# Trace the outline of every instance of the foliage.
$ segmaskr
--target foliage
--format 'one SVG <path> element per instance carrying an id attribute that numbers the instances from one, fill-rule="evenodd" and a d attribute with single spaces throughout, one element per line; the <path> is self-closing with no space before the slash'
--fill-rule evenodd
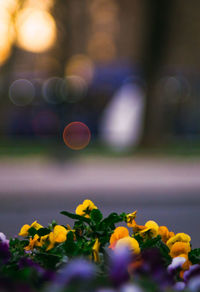
<path id="1" fill-rule="evenodd" d="M 100 288 L 119 289 L 111 291 L 125 291 L 127 284 L 133 288 L 139 287 L 145 291 L 176 291 L 177 285 L 182 286 L 182 290 L 190 287 L 190 274 L 196 276 L 200 277 L 200 249 L 191 249 L 190 239 L 189 235 L 182 233 L 175 234 L 169 231 L 167 227 L 161 226 L 151 220 L 142 225 L 138 225 L 135 220 L 136 211 L 130 214 L 122 213 L 111 213 L 105 219 L 99 209 L 90 200 L 86 200 L 77 207 L 75 214 L 63 210 L 61 214 L 74 220 L 74 227 L 59 225 L 54 221 L 45 228 L 36 221 L 30 225 L 26 224 L 21 228 L 20 234 L 23 239 L 15 238 L 9 240 L 0 232 L 0 291 L 18 291 L 22 286 L 27 287 L 27 291 L 96 291 Z M 116 227 L 120 222 L 123 226 Z"/>

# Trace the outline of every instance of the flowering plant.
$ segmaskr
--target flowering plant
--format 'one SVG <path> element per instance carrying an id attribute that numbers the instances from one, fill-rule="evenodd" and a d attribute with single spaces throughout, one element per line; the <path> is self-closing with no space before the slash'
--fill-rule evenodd
<path id="1" fill-rule="evenodd" d="M 104 219 L 101 212 L 91 200 L 86 200 L 77 207 L 74 214 L 63 210 L 61 214 L 74 220 L 74 226 L 60 225 L 54 221 L 45 228 L 35 220 L 31 225 L 25 224 L 21 229 L 19 233 L 20 238 L 14 238 L 8 241 L 3 233 L 0 233 L 0 291 L 96 291 L 100 292 L 119 291 L 126 292 L 133 291 L 200 291 L 200 249 L 192 249 L 190 235 L 183 233 L 174 233 L 165 226 L 159 226 L 155 221 L 149 220 L 143 225 L 139 225 L 136 221 L 137 210 L 129 214 L 123 213 L 112 213 Z"/>

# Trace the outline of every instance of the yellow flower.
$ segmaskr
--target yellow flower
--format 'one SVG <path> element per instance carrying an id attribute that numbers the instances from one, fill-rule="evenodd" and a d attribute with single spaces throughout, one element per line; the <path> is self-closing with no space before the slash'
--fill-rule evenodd
<path id="1" fill-rule="evenodd" d="M 25 237 L 28 236 L 28 230 L 30 229 L 30 225 L 26 224 L 24 225 L 23 225 L 18 235 L 21 236 Z"/>
<path id="2" fill-rule="evenodd" d="M 42 243 L 38 240 L 40 239 L 38 235 L 37 234 L 32 238 L 31 236 L 29 240 L 29 245 L 25 247 L 25 249 L 26 251 L 33 250 L 33 249 L 35 246 L 40 247 L 42 246 Z"/>
<path id="3" fill-rule="evenodd" d="M 177 233 L 176 235 L 171 237 L 167 242 L 166 244 L 169 248 L 170 250 L 174 243 L 175 244 L 177 242 L 184 242 L 189 243 L 191 241 L 191 237 L 187 234 L 183 233 Z"/>
<path id="4" fill-rule="evenodd" d="M 41 228 L 43 228 L 43 226 L 38 223 L 37 224 L 37 220 L 33 222 L 30 227 L 32 227 L 36 229 L 37 230 Z"/>
<path id="5" fill-rule="evenodd" d="M 169 233 L 169 238 L 173 237 L 174 235 L 175 237 L 175 233 L 171 231 Z"/>
<path id="6" fill-rule="evenodd" d="M 182 267 L 182 271 L 181 269 L 179 276 L 181 276 L 179 277 L 183 279 L 184 277 L 184 273 L 186 270 L 190 270 L 189 269 L 192 264 L 188 259 L 183 263 Z"/>
<path id="7" fill-rule="evenodd" d="M 133 227 L 133 232 L 136 234 L 140 234 L 141 232 L 141 231 L 145 230 L 143 231 L 147 230 L 147 227 L 142 225 L 134 224 L 136 225 L 133 225 L 132 229 Z"/>
<path id="8" fill-rule="evenodd" d="M 87 218 L 90 218 L 90 213 L 93 209 L 97 209 L 97 208 L 91 200 L 84 200 L 82 204 L 78 205 L 75 212 L 76 212 L 77 215 L 84 216 Z"/>
<path id="9" fill-rule="evenodd" d="M 49 236 L 49 234 L 48 234 L 44 236 L 41 236 L 40 238 L 40 242 L 42 246 L 44 245 Z"/>
<path id="10" fill-rule="evenodd" d="M 146 222 L 145 225 L 146 228 L 140 231 L 141 236 L 142 235 L 147 233 L 148 231 L 148 234 L 152 237 L 156 237 L 158 235 L 158 231 L 159 227 L 157 223 L 154 221 L 150 220 Z"/>
<path id="11" fill-rule="evenodd" d="M 136 218 L 137 211 L 134 211 L 134 212 L 127 214 L 126 217 L 127 226 L 130 227 L 132 227 L 136 225 L 136 223 L 134 219 Z"/>
<path id="12" fill-rule="evenodd" d="M 129 236 L 126 236 L 126 237 L 119 239 L 116 244 L 115 248 L 123 247 L 127 247 L 128 248 L 136 254 L 139 254 L 140 252 L 140 248 L 138 243 L 137 240 Z"/>
<path id="13" fill-rule="evenodd" d="M 170 251 L 170 255 L 172 258 L 182 255 L 186 255 L 186 257 L 191 250 L 190 243 L 188 242 L 175 242 L 171 248 Z"/>
<path id="14" fill-rule="evenodd" d="M 67 238 L 67 234 L 69 231 L 70 230 L 66 230 L 66 228 L 60 225 L 56 225 L 53 230 L 53 232 L 50 232 L 49 237 L 49 238 L 50 243 L 47 249 L 48 250 L 52 249 L 54 247 L 55 243 L 60 243 L 65 242 Z"/>
<path id="15" fill-rule="evenodd" d="M 43 227 L 43 226 L 38 223 L 36 222 L 38 221 L 34 221 L 31 225 L 26 224 L 23 226 L 22 227 L 20 231 L 19 235 L 25 237 L 29 235 L 28 232 L 28 230 L 32 227 L 36 229 L 37 230 Z"/>
<path id="16" fill-rule="evenodd" d="M 177 257 L 181 257 L 186 259 L 187 261 L 188 259 L 188 254 L 181 254 Z"/>
<path id="17" fill-rule="evenodd" d="M 92 249 L 93 253 L 93 257 L 95 262 L 99 262 L 100 260 L 99 256 L 99 252 L 100 244 L 98 238 L 97 238 Z"/>
<path id="18" fill-rule="evenodd" d="M 109 248 L 110 248 L 114 249 L 116 244 L 119 239 L 129 236 L 129 232 L 127 228 L 122 226 L 120 226 L 116 228 L 110 238 L 110 244 Z"/>
<path id="19" fill-rule="evenodd" d="M 174 232 L 170 232 L 166 226 L 160 226 L 158 230 L 158 234 L 160 235 L 163 242 L 166 243 L 171 237 L 175 235 Z"/>

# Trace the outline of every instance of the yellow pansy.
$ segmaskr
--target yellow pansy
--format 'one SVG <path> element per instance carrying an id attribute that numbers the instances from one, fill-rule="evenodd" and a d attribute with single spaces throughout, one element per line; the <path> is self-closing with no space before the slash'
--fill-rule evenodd
<path id="1" fill-rule="evenodd" d="M 191 240 L 191 238 L 188 234 L 182 233 L 177 233 L 176 235 L 171 237 L 167 242 L 166 244 L 169 248 L 170 250 L 174 243 L 175 244 L 177 242 L 188 242 L 188 244 Z"/>
<path id="2" fill-rule="evenodd" d="M 37 224 L 37 220 L 35 221 L 30 225 L 26 224 L 23 226 L 22 227 L 20 231 L 19 235 L 25 237 L 29 235 L 28 232 L 28 230 L 32 227 L 36 229 L 37 230 L 43 227 L 43 226 L 38 223 Z"/>
<path id="3" fill-rule="evenodd" d="M 68 230 L 64 227 L 60 225 L 56 225 L 53 230 L 49 235 L 49 239 L 50 243 L 47 249 L 48 250 L 52 249 L 54 247 L 55 243 L 60 243 L 65 242 L 67 238 L 67 233 L 70 231 Z"/>
<path id="4" fill-rule="evenodd" d="M 171 231 L 169 233 L 169 238 L 173 237 L 174 235 L 175 237 L 175 233 Z"/>
<path id="5" fill-rule="evenodd" d="M 135 233 L 136 234 L 140 234 L 141 231 L 146 230 L 147 230 L 147 227 L 142 225 L 141 225 L 136 224 L 132 226 L 134 234 Z"/>
<path id="6" fill-rule="evenodd" d="M 126 227 L 120 226 L 116 228 L 110 238 L 110 244 L 109 248 L 110 248 L 114 249 L 116 244 L 119 239 L 129 236 L 129 231 Z"/>
<path id="7" fill-rule="evenodd" d="M 160 226 L 158 230 L 158 234 L 160 235 L 163 242 L 166 243 L 171 237 L 175 235 L 174 232 L 170 232 L 166 226 Z"/>
<path id="8" fill-rule="evenodd" d="M 172 258 L 183 255 L 183 254 L 187 256 L 188 254 L 191 250 L 190 243 L 186 242 L 178 242 L 174 243 L 170 250 L 170 255 Z"/>
<path id="9" fill-rule="evenodd" d="M 32 227 L 36 229 L 37 230 L 41 228 L 43 228 L 43 226 L 38 223 L 37 224 L 37 220 L 33 222 L 30 227 Z"/>
<path id="10" fill-rule="evenodd" d="M 155 221 L 151 220 L 147 221 L 145 224 L 145 227 L 147 227 L 140 231 L 140 233 L 141 235 L 146 234 L 148 231 L 148 234 L 152 237 L 156 237 L 158 235 L 158 231 L 159 227 L 157 223 Z"/>
<path id="11" fill-rule="evenodd" d="M 26 224 L 24 225 L 23 225 L 18 235 L 25 237 L 28 236 L 28 230 L 30 229 L 30 225 Z"/>
<path id="12" fill-rule="evenodd" d="M 48 234 L 44 236 L 42 236 L 40 237 L 40 241 L 41 245 L 44 245 L 47 240 L 49 236 L 49 234 Z"/>
<path id="13" fill-rule="evenodd" d="M 134 219 L 136 218 L 137 211 L 134 211 L 134 212 L 127 214 L 126 217 L 127 226 L 130 227 L 132 227 L 136 225 L 136 223 Z"/>
<path id="14" fill-rule="evenodd" d="M 90 218 L 90 213 L 93 209 L 97 209 L 97 208 L 91 200 L 84 200 L 82 204 L 78 205 L 75 212 L 77 215 L 84 216 L 87 218 Z"/>
<path id="15" fill-rule="evenodd" d="M 123 247 L 127 247 L 136 254 L 139 254 L 140 253 L 140 249 L 139 244 L 136 239 L 133 238 L 129 236 L 126 236 L 126 237 L 119 239 L 116 244 L 115 248 Z"/>
<path id="16" fill-rule="evenodd" d="M 189 270 L 189 269 L 192 264 L 188 259 L 183 263 L 183 264 L 181 268 L 183 269 L 181 270 L 179 275 L 181 279 L 182 278 L 183 280 L 184 276 L 184 272 L 188 270 Z"/>
<path id="17" fill-rule="evenodd" d="M 26 251 L 33 250 L 34 247 L 41 247 L 42 245 L 43 244 L 39 241 L 40 237 L 36 234 L 33 238 L 31 236 L 29 240 L 29 245 L 25 247 L 25 249 Z"/>
<path id="18" fill-rule="evenodd" d="M 93 253 L 93 257 L 95 262 L 99 262 L 100 260 L 99 256 L 99 252 L 100 244 L 98 238 L 97 238 L 94 244 L 92 249 Z"/>

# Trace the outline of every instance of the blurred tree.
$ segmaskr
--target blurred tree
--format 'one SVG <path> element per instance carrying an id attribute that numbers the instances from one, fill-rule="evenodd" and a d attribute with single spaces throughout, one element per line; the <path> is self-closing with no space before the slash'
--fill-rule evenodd
<path id="1" fill-rule="evenodd" d="M 165 58 L 168 47 L 168 42 L 170 19 L 172 8 L 172 0 L 146 0 L 143 2 L 144 8 L 144 15 L 146 30 L 146 40 L 144 43 L 144 49 L 142 52 L 142 65 L 144 77 L 146 84 L 146 102 L 144 120 L 144 125 L 143 136 L 141 142 L 142 147 L 147 147 L 157 145 L 162 142 L 163 134 L 164 115 L 163 114 L 163 101 L 162 96 L 158 96 L 156 93 L 156 86 L 157 80 L 160 74 Z"/>
<path id="2" fill-rule="evenodd" d="M 64 0 L 56 0 L 53 11 L 53 16 L 55 17 L 57 25 L 57 44 L 55 48 L 54 54 L 58 61 L 60 65 L 60 77 L 65 75 L 66 64 L 70 57 L 74 56 L 73 55 L 82 53 L 85 49 L 85 42 L 87 27 L 87 9 L 85 1 L 77 0 L 69 1 L 71 0 L 62 1 Z"/>

